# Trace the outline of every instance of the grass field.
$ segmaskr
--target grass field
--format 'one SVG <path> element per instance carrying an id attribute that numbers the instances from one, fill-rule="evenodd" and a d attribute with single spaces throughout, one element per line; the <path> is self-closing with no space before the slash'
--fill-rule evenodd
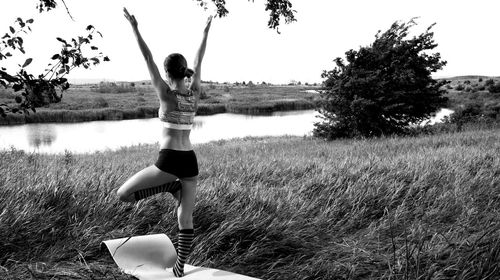
<path id="1" fill-rule="evenodd" d="M 36 114 L 31 114 L 27 116 L 17 114 L 11 115 L 6 119 L 0 118 L 0 124 L 10 124 L 48 122 L 75 122 L 99 120 L 114 120 L 156 117 L 158 108 L 158 99 L 152 86 L 139 84 L 127 88 L 134 91 L 122 92 L 113 92 L 113 88 L 105 88 L 106 93 L 100 93 L 96 85 L 75 85 L 64 93 L 62 101 L 45 108 L 39 108 Z M 235 86 L 219 84 L 204 84 L 206 98 L 201 99 L 197 115 L 207 115 L 226 112 L 251 114 L 290 110 L 313 109 L 320 95 L 306 90 L 316 90 L 318 87 L 304 86 L 264 86 L 258 85 L 253 87 L 243 86 Z M 14 96 L 11 91 L 3 90 L 0 94 L 0 103 L 14 103 Z"/>
<path id="2" fill-rule="evenodd" d="M 500 130 L 479 130 L 475 131 L 410 138 L 387 138 L 368 140 L 345 140 L 329 142 L 303 137 L 255 138 L 215 142 L 196 146 L 201 172 L 195 218 L 195 247 L 189 262 L 198 265 L 218 268 L 266 279 L 500 279 Z M 175 237 L 174 201 L 167 195 L 160 195 L 135 205 L 120 204 L 115 195 L 116 188 L 135 172 L 151 164 L 157 153 L 157 146 L 139 146 L 116 151 L 82 155 L 50 155 L 28 154 L 18 151 L 0 152 L 0 279 L 133 279 L 120 273 L 106 252 L 99 249 L 101 240 L 152 233 L 165 233 Z"/>
<path id="3" fill-rule="evenodd" d="M 449 103 L 448 107 L 455 108 L 470 103 L 475 103 L 487 105 L 496 104 L 500 104 L 500 94 L 496 93 L 490 93 L 485 85 L 487 80 L 491 79 L 496 83 L 500 82 L 500 77 L 472 76 L 460 76 L 456 77 L 445 79 L 451 82 L 446 86 L 447 94 L 446 96 L 449 98 Z"/>

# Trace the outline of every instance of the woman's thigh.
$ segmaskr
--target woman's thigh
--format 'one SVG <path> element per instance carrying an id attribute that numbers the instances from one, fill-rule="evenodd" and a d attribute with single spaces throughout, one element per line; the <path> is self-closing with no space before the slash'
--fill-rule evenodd
<path id="1" fill-rule="evenodd" d="M 155 165 L 151 165 L 138 172 L 131 177 L 119 188 L 117 192 L 120 197 L 126 197 L 130 196 L 135 192 L 139 190 L 160 185 L 176 180 L 177 178 L 175 175 L 165 172 L 159 169 Z"/>

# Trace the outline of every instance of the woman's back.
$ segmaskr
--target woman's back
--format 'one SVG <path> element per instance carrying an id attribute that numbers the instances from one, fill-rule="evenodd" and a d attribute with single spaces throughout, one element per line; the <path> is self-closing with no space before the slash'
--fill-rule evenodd
<path id="1" fill-rule="evenodd" d="M 171 97 L 165 102 L 161 102 L 158 114 L 159 118 L 163 125 L 162 140 L 160 144 L 161 148 L 180 150 L 191 150 L 192 146 L 189 138 L 197 108 L 197 101 L 196 92 L 190 89 L 185 91 L 172 90 L 168 93 Z"/>

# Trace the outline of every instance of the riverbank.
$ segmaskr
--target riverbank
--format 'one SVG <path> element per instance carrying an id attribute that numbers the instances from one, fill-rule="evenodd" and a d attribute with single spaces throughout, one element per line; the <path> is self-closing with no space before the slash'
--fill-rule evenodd
<path id="1" fill-rule="evenodd" d="M 376 278 L 417 279 L 487 277 L 495 279 L 500 277 L 500 159 L 500 129 L 414 137 L 361 140 L 342 140 L 330 142 L 304 137 L 257 138 L 213 142 L 196 146 L 201 171 L 197 204 L 195 212 L 195 245 L 190 262 L 196 265 L 214 267 L 265 279 L 372 279 Z M 51 155 L 29 154 L 18 151 L 0 152 L 0 195 L 4 200 L 0 207 L 0 279 L 17 279 L 63 278 L 86 279 L 134 279 L 119 272 L 108 253 L 99 249 L 101 240 L 162 232 L 175 237 L 177 227 L 173 213 L 175 205 L 169 195 L 160 195 L 133 206 L 117 202 L 115 191 L 130 175 L 151 164 L 157 153 L 157 146 L 149 145 L 87 155 Z"/>
<path id="2" fill-rule="evenodd" d="M 67 92 L 60 103 L 52 104 L 48 107 L 37 109 L 37 113 L 32 113 L 28 115 L 16 114 L 9 114 L 7 118 L 0 118 L 0 125 L 6 125 L 30 123 L 44 123 L 51 122 L 66 123 L 105 120 L 115 120 L 136 119 L 157 117 L 158 107 L 158 99 L 152 87 L 148 85 L 135 85 L 130 88 L 131 92 L 99 92 L 90 85 L 85 86 L 76 86 Z M 197 115 L 211 115 L 221 113 L 256 114 L 265 114 L 278 111 L 303 110 L 316 108 L 320 95 L 314 91 L 318 87 L 298 86 L 252 86 L 205 85 L 205 94 L 200 101 Z M 0 102 L 13 102 L 13 97 L 5 92 L 0 98 Z"/>

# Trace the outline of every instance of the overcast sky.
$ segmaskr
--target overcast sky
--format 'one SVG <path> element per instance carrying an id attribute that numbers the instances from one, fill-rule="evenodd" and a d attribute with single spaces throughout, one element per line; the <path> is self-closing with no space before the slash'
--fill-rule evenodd
<path id="1" fill-rule="evenodd" d="M 498 31 L 500 24 L 500 0 L 465 1 L 461 0 L 343 0 L 291 0 L 296 13 L 297 22 L 280 27 L 281 34 L 267 28 L 268 14 L 264 9 L 264 0 L 256 0 L 252 3 L 245 0 L 228 0 L 227 7 L 230 12 L 226 18 L 217 18 L 213 21 L 203 66 L 202 79 L 223 82 L 243 81 L 285 83 L 293 80 L 305 82 L 321 82 L 321 70 L 330 70 L 334 67 L 333 58 L 343 57 L 346 51 L 371 44 L 378 30 L 387 30 L 395 20 L 407 21 L 413 17 L 419 17 L 414 32 L 419 33 L 435 21 L 435 40 L 440 45 L 436 49 L 449 64 L 435 76 L 476 75 L 500 76 L 500 38 Z M 131 81 L 149 79 L 148 72 L 130 27 L 122 12 L 124 5 L 137 18 L 142 35 L 149 46 L 162 73 L 163 60 L 169 53 L 180 52 L 187 58 L 190 68 L 200 41 L 206 19 L 215 9 L 204 10 L 197 6 L 195 0 L 84 0 L 66 0 L 69 9 L 76 21 L 72 22 L 62 6 L 48 13 L 38 14 L 35 8 L 37 0 L 3 1 L 0 13 L 0 35 L 6 32 L 17 17 L 34 18 L 33 32 L 25 37 L 25 45 L 27 52 L 35 61 L 27 68 L 34 73 L 40 73 L 53 55 L 61 46 L 56 37 L 70 38 L 85 34 L 85 27 L 91 23 L 105 36 L 95 43 L 112 60 L 92 70 L 77 70 L 68 77 L 75 79 L 105 79 Z M 23 62 L 27 57 L 20 57 L 0 62 L 1 66 L 11 66 Z"/>

